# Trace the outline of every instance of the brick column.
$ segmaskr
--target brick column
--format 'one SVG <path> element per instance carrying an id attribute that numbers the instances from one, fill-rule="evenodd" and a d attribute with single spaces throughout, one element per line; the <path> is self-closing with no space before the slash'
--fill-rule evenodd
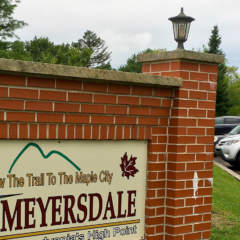
<path id="1" fill-rule="evenodd" d="M 175 94 L 173 99 L 168 130 L 168 141 L 166 165 L 165 214 L 165 221 L 164 230 L 165 240 L 179 240 L 210 239 L 211 219 L 212 185 L 213 153 L 215 110 L 215 105 L 217 81 L 217 65 L 225 59 L 221 56 L 179 50 L 177 51 L 141 55 L 138 60 L 143 63 L 142 70 L 145 73 L 163 76 L 179 77 L 183 79 L 182 86 L 175 90 Z"/>

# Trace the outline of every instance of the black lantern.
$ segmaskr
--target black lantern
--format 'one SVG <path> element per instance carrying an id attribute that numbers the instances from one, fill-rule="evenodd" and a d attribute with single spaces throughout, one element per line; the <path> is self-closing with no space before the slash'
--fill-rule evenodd
<path id="1" fill-rule="evenodd" d="M 191 22 L 195 20 L 194 18 L 185 15 L 182 7 L 181 10 L 180 14 L 174 17 L 169 18 L 170 21 L 172 21 L 173 25 L 174 36 L 175 40 L 178 44 L 177 50 L 178 49 L 184 49 L 183 43 L 187 40 L 189 32 Z"/>

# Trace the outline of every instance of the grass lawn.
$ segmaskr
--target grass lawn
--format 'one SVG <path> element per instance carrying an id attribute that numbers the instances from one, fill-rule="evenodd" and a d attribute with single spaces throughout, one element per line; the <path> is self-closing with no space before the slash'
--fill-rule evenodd
<path id="1" fill-rule="evenodd" d="M 211 240 L 240 240 L 240 182 L 228 174 L 218 167 L 214 165 L 214 176 L 213 199 L 213 206 L 212 213 L 213 211 L 212 222 L 212 235 Z"/>

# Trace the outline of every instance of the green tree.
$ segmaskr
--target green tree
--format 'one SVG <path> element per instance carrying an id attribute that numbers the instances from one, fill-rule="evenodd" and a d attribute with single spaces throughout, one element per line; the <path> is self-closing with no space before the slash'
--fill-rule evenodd
<path id="1" fill-rule="evenodd" d="M 128 72 L 130 72 L 141 73 L 142 63 L 137 62 L 137 56 L 141 54 L 150 53 L 156 51 L 162 51 L 160 50 L 153 50 L 149 48 L 145 50 L 138 53 L 139 54 L 134 54 L 130 57 L 127 59 L 127 63 L 126 64 L 119 67 L 119 71 Z"/>
<path id="2" fill-rule="evenodd" d="M 228 79 L 225 77 L 227 72 L 227 68 L 225 63 L 221 64 L 219 64 L 218 69 L 217 87 L 216 108 L 216 115 L 219 116 L 226 115 L 230 106 L 230 103 L 228 91 Z M 218 26 L 217 25 L 213 27 L 210 38 L 209 37 L 208 48 L 204 50 L 208 53 L 223 55 L 223 51 L 220 49 L 221 39 L 219 32 Z"/>
<path id="3" fill-rule="evenodd" d="M 27 24 L 23 21 L 21 21 L 14 19 L 13 15 L 14 13 L 14 11 L 20 1 L 18 0 L 0 0 L 0 36 L 1 40 L 5 40 L 6 38 L 17 37 L 15 33 L 13 32 L 17 29 L 24 27 Z"/>
<path id="4" fill-rule="evenodd" d="M 89 30 L 87 30 L 84 34 L 82 38 L 77 41 L 72 43 L 72 46 L 79 49 L 81 51 L 85 49 L 87 49 L 90 54 L 90 56 L 89 60 L 86 64 L 85 66 L 87 67 L 104 68 L 105 65 L 108 69 L 110 60 L 111 52 L 108 52 L 108 49 L 105 44 L 105 41 L 100 38 L 97 34 Z"/>

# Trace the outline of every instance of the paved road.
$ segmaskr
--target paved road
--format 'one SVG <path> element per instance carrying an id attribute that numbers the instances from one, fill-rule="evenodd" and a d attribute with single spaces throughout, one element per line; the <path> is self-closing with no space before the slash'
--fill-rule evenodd
<path id="1" fill-rule="evenodd" d="M 219 163 L 223 165 L 236 173 L 240 175 L 240 168 L 238 168 L 234 166 L 233 166 L 227 162 L 225 161 L 220 157 L 215 157 L 214 160 Z"/>

